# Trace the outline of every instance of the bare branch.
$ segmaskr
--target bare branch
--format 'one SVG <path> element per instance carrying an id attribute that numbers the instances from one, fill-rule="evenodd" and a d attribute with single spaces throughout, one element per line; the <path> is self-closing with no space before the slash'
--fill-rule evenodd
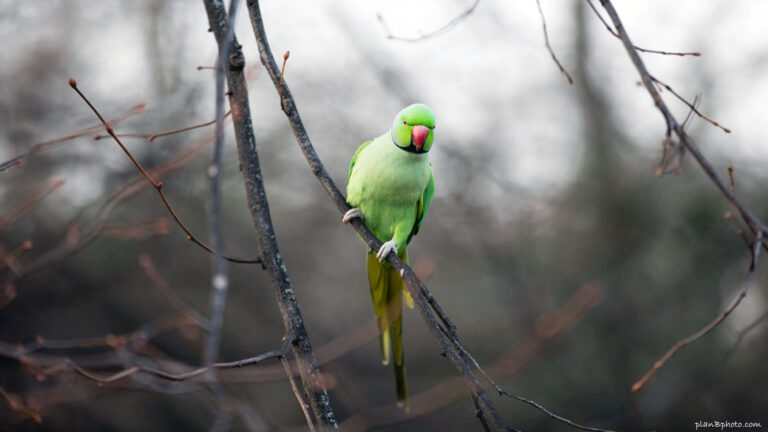
<path id="1" fill-rule="evenodd" d="M 79 89 L 75 80 L 70 77 L 69 84 L 90 108 L 100 120 L 107 132 L 116 142 L 147 181 L 155 188 L 169 213 L 178 225 L 185 233 L 188 239 L 209 253 L 213 253 L 211 248 L 206 244 L 198 239 L 186 226 L 170 204 L 162 189 L 163 183 L 156 181 L 150 174 L 134 157 L 131 153 L 120 140 L 111 126 L 107 123 L 99 112 L 85 95 Z M 239 263 L 260 263 L 260 258 L 239 258 L 224 256 L 227 261 Z"/>
<path id="2" fill-rule="evenodd" d="M 727 308 L 708 324 L 693 334 L 676 342 L 660 359 L 655 362 L 653 366 L 643 377 L 633 384 L 632 391 L 639 391 L 651 377 L 679 350 L 689 344 L 694 342 L 711 331 L 729 316 L 741 302 L 746 295 L 756 267 L 761 250 L 762 238 L 763 233 L 761 230 L 753 243 L 751 260 L 746 280 L 737 295 Z"/>
<path id="3" fill-rule="evenodd" d="M 167 283 L 157 271 L 151 258 L 148 254 L 143 253 L 139 255 L 139 262 L 145 274 L 152 284 L 164 295 L 171 306 L 207 332 L 210 330 L 210 321 L 184 302 L 168 285 Z"/>
<path id="4" fill-rule="evenodd" d="M 157 138 L 171 135 L 209 126 L 215 124 L 217 120 L 215 118 L 214 120 L 184 127 L 165 131 L 154 134 L 139 133 L 125 134 L 117 134 L 118 137 L 123 138 L 144 138 L 151 142 Z M 94 140 L 98 140 L 107 138 L 111 138 L 111 136 L 107 134 L 98 134 L 93 137 Z M 226 112 L 225 117 L 231 115 L 231 110 Z"/>
<path id="5" fill-rule="evenodd" d="M 21 166 L 27 158 L 37 153 L 70 141 L 83 136 L 91 134 L 99 130 L 103 127 L 100 123 L 66 136 L 38 143 L 32 146 L 28 151 L 17 156 L 7 161 L 0 163 L 0 173 L 15 167 Z M 124 119 L 142 112 L 146 109 L 146 104 L 140 104 L 135 106 L 123 113 L 115 117 L 108 120 L 108 124 L 116 124 Z"/>
<path id="6" fill-rule="evenodd" d="M 230 92 L 229 101 L 233 114 L 235 134 L 248 202 L 255 228 L 259 247 L 263 264 L 271 276 L 277 300 L 287 333 L 294 335 L 292 350 L 297 362 L 297 367 L 311 408 L 319 427 L 324 430 L 333 430 L 338 428 L 328 394 L 316 361 L 293 288 L 277 244 L 265 189 L 263 182 L 250 112 L 247 89 L 243 73 L 245 59 L 235 37 L 233 41 L 226 76 Z M 210 26 L 219 45 L 226 39 L 226 13 L 221 3 L 210 0 L 204 0 Z"/>
<path id="7" fill-rule="evenodd" d="M 563 75 L 567 78 L 569 84 L 573 85 L 574 81 L 570 75 L 560 62 L 554 52 L 550 45 L 547 28 L 545 17 L 539 0 L 536 1 L 542 24 L 546 47 L 551 55 L 552 58 L 560 70 Z"/>
<path id="8" fill-rule="evenodd" d="M 308 427 L 311 432 L 315 432 L 315 427 L 309 412 L 308 407 L 305 403 L 302 397 L 294 378 L 294 375 L 287 360 L 283 356 L 280 359 L 282 366 L 289 381 L 293 392 L 305 417 Z"/>
<path id="9" fill-rule="evenodd" d="M 693 56 L 697 57 L 701 56 L 701 52 L 672 52 L 642 48 L 635 45 L 632 46 L 637 50 L 643 52 L 656 54 L 676 56 Z M 616 38 L 621 39 L 619 35 L 608 23 L 599 12 L 594 5 L 591 0 L 586 0 L 590 7 L 609 32 Z"/>
<path id="10" fill-rule="evenodd" d="M 211 365 L 202 367 L 188 372 L 180 373 L 172 373 L 140 364 L 113 374 L 105 376 L 100 375 L 90 372 L 79 366 L 70 360 L 65 360 L 64 365 L 66 369 L 74 370 L 75 372 L 84 377 L 102 384 L 108 384 L 141 372 L 171 381 L 185 381 L 199 376 L 212 369 L 220 369 L 237 368 L 257 364 L 269 359 L 276 358 L 281 358 L 285 352 L 282 348 L 256 356 L 232 362 L 215 363 Z M 61 370 L 61 367 L 55 367 L 57 372 Z"/>
<path id="11" fill-rule="evenodd" d="M 471 15 L 474 11 L 480 2 L 480 0 L 475 0 L 474 3 L 460 14 L 441 27 L 422 35 L 415 37 L 405 37 L 393 35 L 389 29 L 383 17 L 378 13 L 377 18 L 385 31 L 388 39 L 405 42 L 413 43 L 437 37 L 447 32 Z"/>
<path id="12" fill-rule="evenodd" d="M 19 203 L 16 207 L 12 208 L 0 217 L 0 232 L 10 227 L 12 224 L 25 215 L 34 208 L 49 195 L 59 190 L 64 183 L 64 180 L 55 176 L 50 178 L 47 185 L 43 189 L 38 191 L 25 199 L 23 202 Z"/>
<path id="13" fill-rule="evenodd" d="M 695 103 L 691 103 L 680 95 L 670 86 L 651 75 L 649 75 L 652 80 L 660 85 L 675 96 L 679 100 L 689 107 L 689 109 L 699 117 L 717 127 L 721 129 L 727 133 L 731 133 L 730 129 L 723 126 L 716 121 L 705 115 L 698 110 Z M 685 123 L 683 121 L 683 126 Z"/>
<path id="14" fill-rule="evenodd" d="M 47 251 L 30 263 L 26 265 L 22 271 L 3 281 L 1 285 L 5 285 L 5 291 L 0 297 L 0 305 L 4 305 L 15 292 L 13 284 L 50 267 L 64 260 L 81 250 L 91 242 L 96 239 L 106 225 L 106 221 L 117 206 L 127 199 L 141 191 L 149 185 L 143 176 L 139 174 L 116 190 L 111 195 L 88 224 L 84 226 L 75 221 L 70 222 L 65 239 L 57 246 Z M 213 142 L 212 134 L 199 139 L 188 148 L 182 150 L 150 170 L 154 176 L 164 176 L 181 168 L 199 156 L 203 150 Z"/>
<path id="15" fill-rule="evenodd" d="M 99 236 L 117 239 L 141 239 L 154 236 L 169 235 L 171 227 L 171 222 L 165 218 L 158 218 L 158 219 L 141 222 L 120 224 L 115 224 L 105 225 Z"/>
<path id="16" fill-rule="evenodd" d="M 42 424 L 42 416 L 39 409 L 34 408 L 21 402 L 20 398 L 8 392 L 2 387 L 0 385 L 0 394 L 6 401 L 11 411 L 22 414 L 22 415 L 31 419 L 38 424 Z"/>
<path id="17" fill-rule="evenodd" d="M 736 351 L 743 340 L 747 335 L 750 332 L 764 322 L 768 321 L 768 311 L 766 311 L 759 316 L 750 323 L 740 331 L 738 333 L 736 340 L 730 350 L 725 355 L 726 359 L 730 358 Z"/>

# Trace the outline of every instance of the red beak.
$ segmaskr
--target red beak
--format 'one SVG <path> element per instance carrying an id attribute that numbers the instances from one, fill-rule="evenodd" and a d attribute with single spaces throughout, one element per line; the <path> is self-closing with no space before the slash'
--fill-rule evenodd
<path id="1" fill-rule="evenodd" d="M 412 144 L 419 149 L 421 149 L 426 141 L 429 134 L 429 129 L 422 125 L 415 125 L 412 130 Z"/>

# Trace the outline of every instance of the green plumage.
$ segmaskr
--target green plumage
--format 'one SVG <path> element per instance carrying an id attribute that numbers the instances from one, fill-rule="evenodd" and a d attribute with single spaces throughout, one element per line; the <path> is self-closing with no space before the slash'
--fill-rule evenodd
<path id="1" fill-rule="evenodd" d="M 408 263 L 406 246 L 419 230 L 434 195 L 434 176 L 427 152 L 431 146 L 433 138 L 434 116 L 427 106 L 417 104 L 404 109 L 395 119 L 392 131 L 361 145 L 353 156 L 348 174 L 347 201 L 352 207 L 360 209 L 364 223 L 382 242 L 393 240 L 399 257 Z M 407 407 L 407 385 L 405 373 L 402 333 L 402 305 L 404 300 L 412 309 L 413 301 L 400 275 L 388 264 L 377 259 L 375 250 L 367 255 L 367 269 L 370 291 L 380 331 L 380 342 L 383 364 L 388 364 L 392 358 L 395 371 L 398 403 Z M 422 128 L 414 133 L 413 128 Z"/>

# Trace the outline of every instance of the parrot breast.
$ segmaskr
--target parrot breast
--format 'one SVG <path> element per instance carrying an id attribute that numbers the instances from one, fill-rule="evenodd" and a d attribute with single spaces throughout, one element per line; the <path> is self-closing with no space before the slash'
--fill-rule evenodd
<path id="1" fill-rule="evenodd" d="M 418 203 L 426 187 L 430 177 L 428 153 L 413 153 L 402 150 L 393 143 L 389 133 L 377 138 L 360 153 L 352 170 L 347 189 L 348 203 L 361 209 L 366 226 L 382 241 L 387 241 L 393 238 L 396 227 L 406 224 L 411 228 L 417 219 Z"/>

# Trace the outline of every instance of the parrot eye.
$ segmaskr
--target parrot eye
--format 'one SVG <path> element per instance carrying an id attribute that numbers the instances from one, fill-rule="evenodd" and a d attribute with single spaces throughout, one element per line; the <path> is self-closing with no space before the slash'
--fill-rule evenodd
<path id="1" fill-rule="evenodd" d="M 403 120 L 403 125 L 407 125 L 407 121 L 405 120 Z"/>

